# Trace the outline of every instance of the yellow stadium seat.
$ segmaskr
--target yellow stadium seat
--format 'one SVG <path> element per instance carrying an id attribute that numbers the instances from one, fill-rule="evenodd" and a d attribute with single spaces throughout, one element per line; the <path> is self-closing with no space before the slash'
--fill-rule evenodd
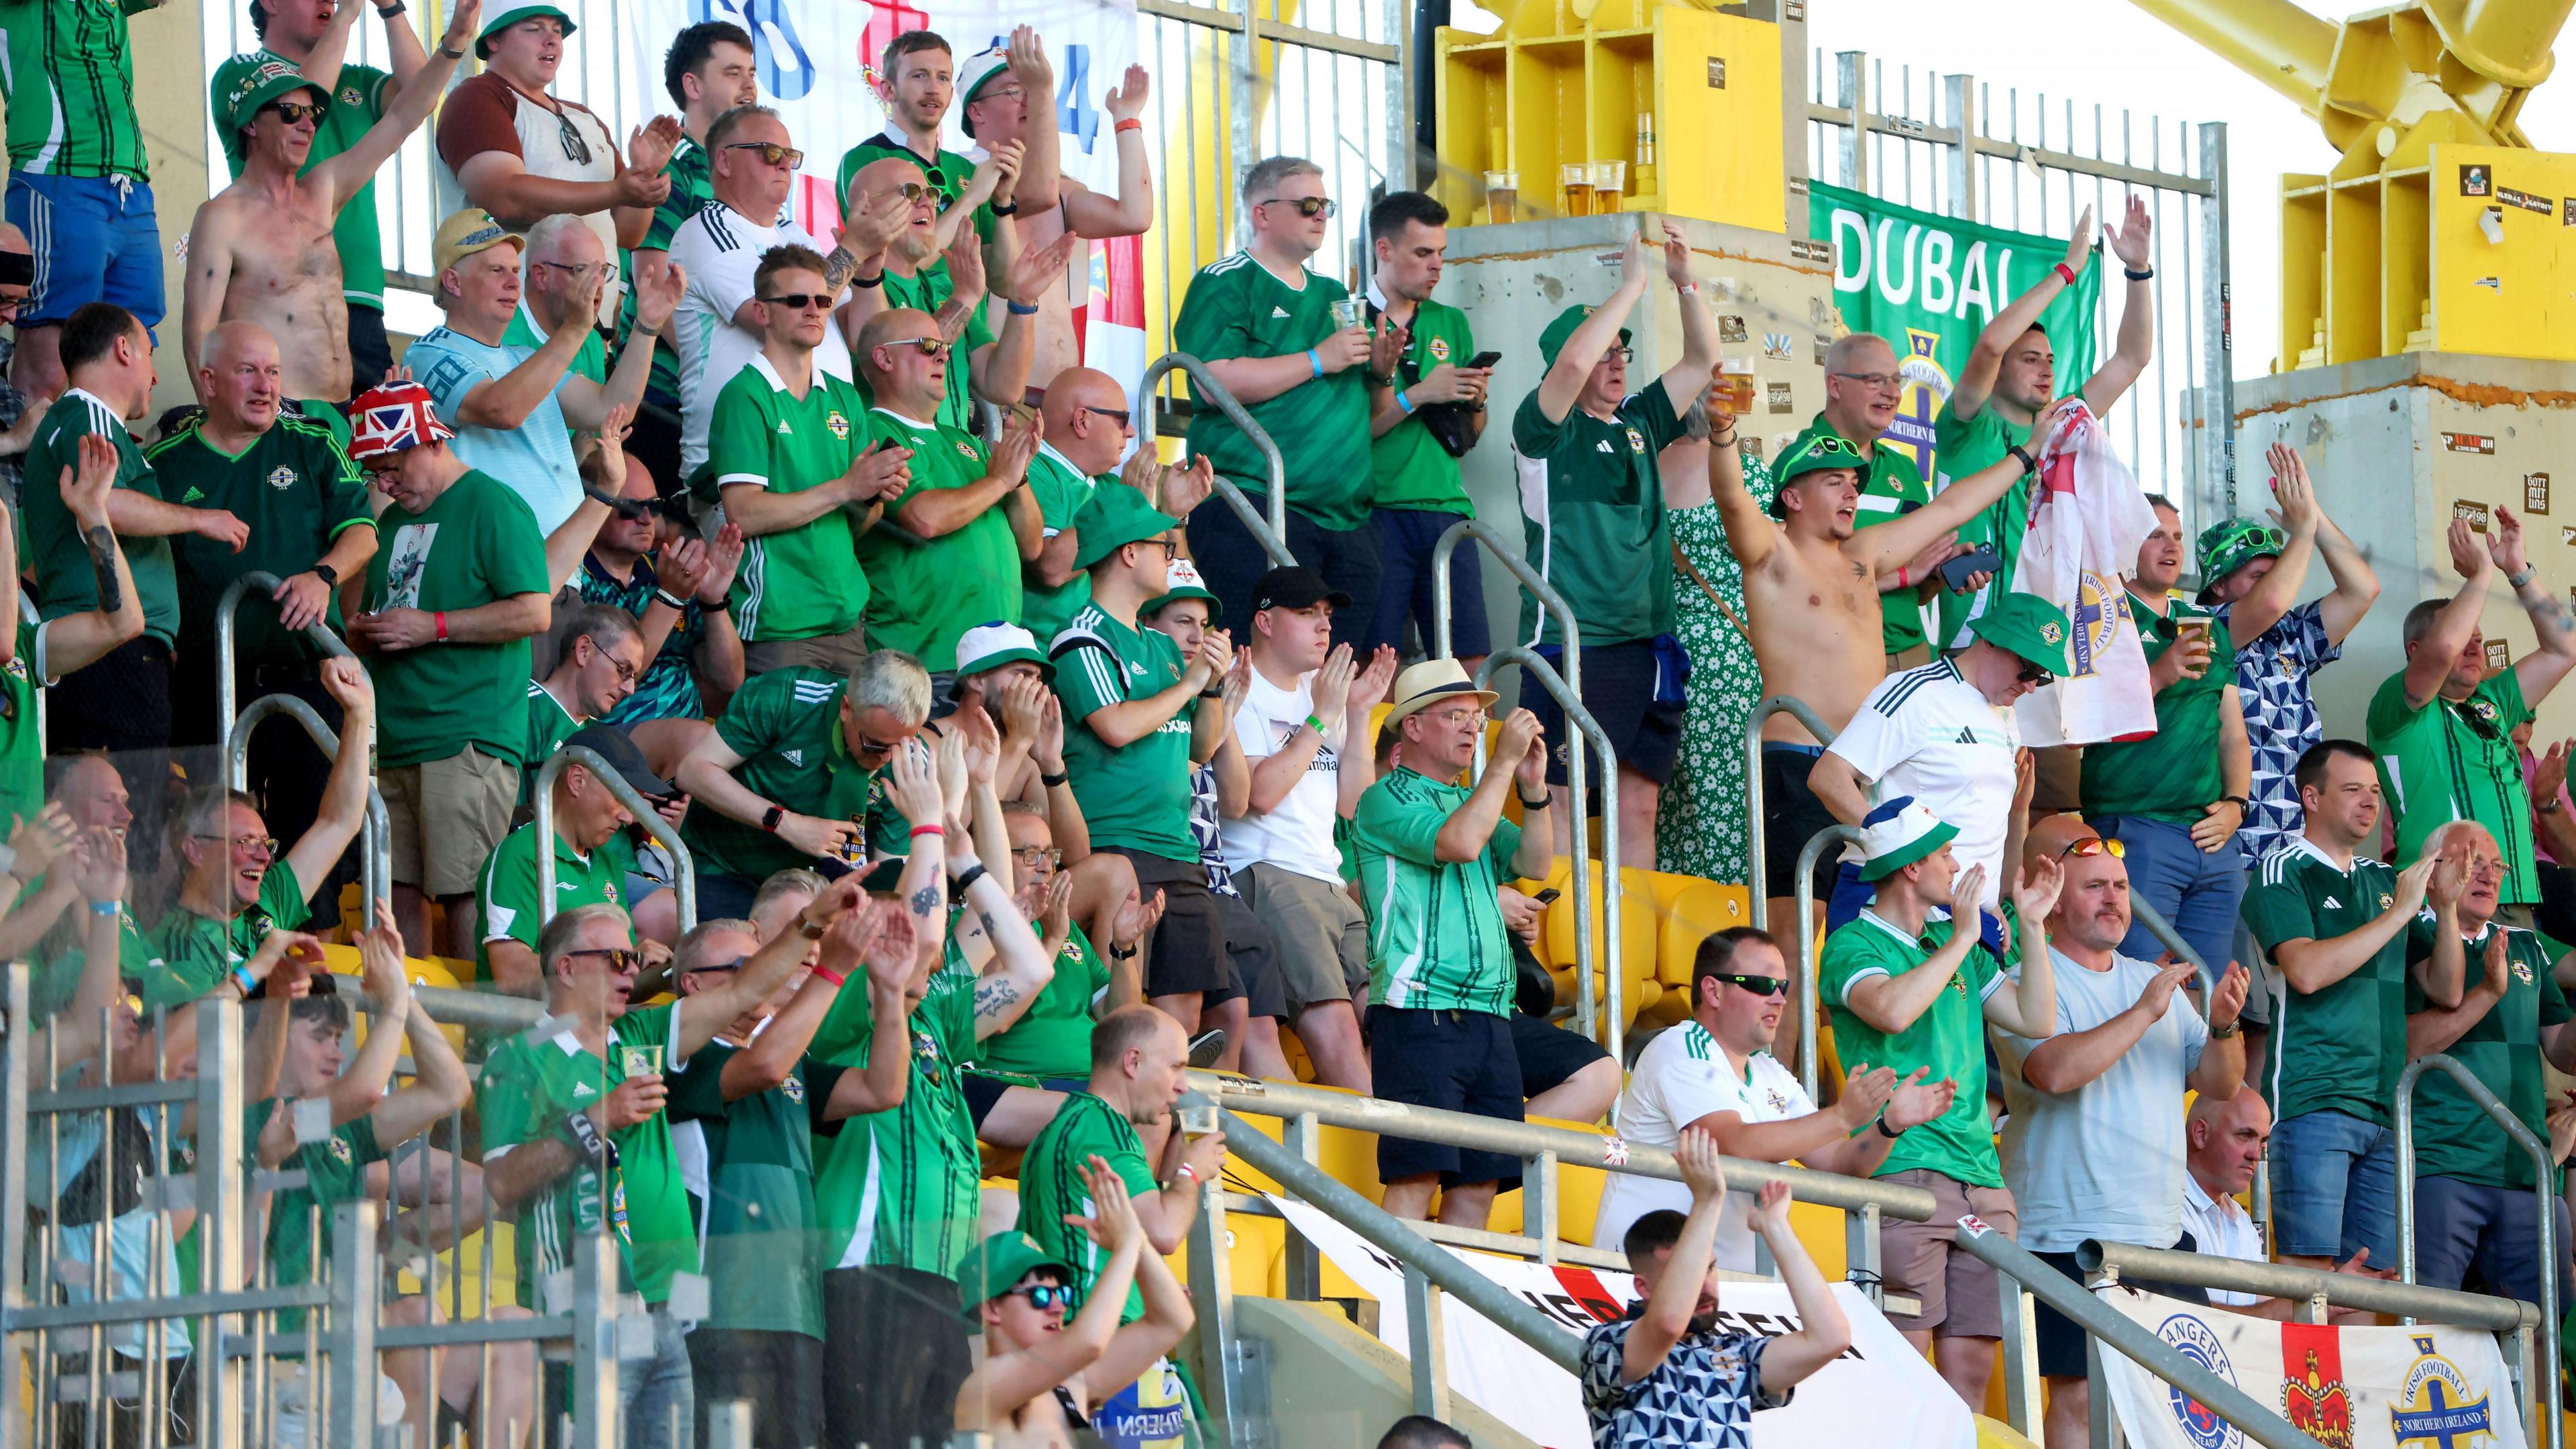
<path id="1" fill-rule="evenodd" d="M 1748 896 L 1744 886 L 1718 883 L 1690 877 L 1658 874 L 1654 879 L 1656 894 L 1663 907 L 1658 928 L 1658 950 L 1654 979 L 1666 989 L 1651 1009 L 1655 1025 L 1674 1025 L 1691 1012 L 1689 990 L 1700 942 L 1718 931 L 1750 924 Z"/>

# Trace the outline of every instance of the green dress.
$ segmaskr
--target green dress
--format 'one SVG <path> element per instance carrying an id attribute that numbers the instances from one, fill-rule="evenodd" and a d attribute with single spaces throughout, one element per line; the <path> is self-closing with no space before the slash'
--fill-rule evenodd
<path id="1" fill-rule="evenodd" d="M 1762 695 L 1761 676 L 1749 643 L 1688 574 L 1679 574 L 1675 590 L 1675 633 L 1691 662 L 1677 773 L 1664 792 L 1658 823 L 1658 856 L 1661 869 L 1723 882 L 1745 882 L 1749 868 L 1744 739 L 1747 724 Z M 1691 565 L 1743 620 L 1747 618 L 1741 570 L 1725 543 L 1720 513 L 1714 501 L 1669 513 L 1673 540 Z M 1745 486 L 1757 502 L 1767 508 L 1775 490 L 1766 460 L 1744 459 Z"/>

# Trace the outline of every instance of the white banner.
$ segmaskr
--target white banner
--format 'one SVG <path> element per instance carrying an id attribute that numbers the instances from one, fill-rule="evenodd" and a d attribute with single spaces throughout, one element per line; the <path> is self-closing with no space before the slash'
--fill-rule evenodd
<path id="1" fill-rule="evenodd" d="M 1838 1283 L 1833 1289 L 1853 1328 L 1853 1348 L 1800 1385 L 1790 1406 L 1754 1415 L 1751 1438 L 1757 1449 L 1809 1449 L 1818 1445 L 1866 1445 L 1873 1449 L 1972 1449 L 1976 1438 L 1969 1410 L 1856 1288 Z M 1589 1449 L 1592 1442 L 1577 1378 L 1453 1297 L 1445 1301 L 1443 1317 L 1450 1388 L 1549 1449 Z M 1620 1318 L 1638 1294 L 1628 1274 L 1448 1250 L 1452 1256 L 1529 1303 L 1578 1340 L 1592 1325 Z M 1402 1264 L 1324 1214 L 1299 1202 L 1271 1196 L 1291 1225 L 1379 1305 L 1379 1337 L 1400 1356 L 1409 1352 Z M 1720 1325 L 1765 1334 L 1793 1332 L 1800 1326 L 1785 1287 L 1775 1283 L 1727 1282 L 1721 1292 Z"/>
<path id="2" fill-rule="evenodd" d="M 2100 1290 L 2102 1300 L 2327 1446 L 2337 1449 L 2524 1449 L 2526 1438 L 2504 1359 L 2492 1335 L 2459 1328 L 2305 1325 L 2254 1318 L 2122 1288 Z M 2243 1449 L 2252 1442 L 2235 1427 L 2115 1352 L 2105 1352 L 2105 1372 L 2121 1427 L 2136 1449 Z"/>

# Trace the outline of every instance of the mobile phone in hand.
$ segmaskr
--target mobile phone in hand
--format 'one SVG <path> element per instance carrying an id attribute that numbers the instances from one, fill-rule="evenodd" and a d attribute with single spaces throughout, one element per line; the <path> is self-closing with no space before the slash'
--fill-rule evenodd
<path id="1" fill-rule="evenodd" d="M 1498 363 L 1503 353 L 1497 350 L 1488 350 L 1477 354 L 1465 365 L 1469 369 L 1489 369 Z"/>
<path id="2" fill-rule="evenodd" d="M 1957 557 L 1940 566 L 1938 571 L 1944 585 L 1953 593 L 1967 592 L 1969 578 L 1978 573 L 1992 574 L 1999 571 L 2002 561 L 1998 552 L 1989 544 L 1980 544 L 1970 552 Z"/>

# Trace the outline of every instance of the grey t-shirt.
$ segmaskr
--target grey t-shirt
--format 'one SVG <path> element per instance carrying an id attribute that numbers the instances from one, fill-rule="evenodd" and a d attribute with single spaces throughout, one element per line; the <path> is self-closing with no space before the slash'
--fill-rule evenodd
<path id="1" fill-rule="evenodd" d="M 2098 1077 L 2071 1093 L 2057 1096 L 2032 1089 L 2021 1077 L 2022 1064 L 2040 1043 L 1996 1029 L 1993 1035 L 2008 1112 L 2000 1149 L 2004 1174 L 2019 1210 L 2019 1244 L 2034 1251 L 2071 1252 L 2089 1237 L 2168 1248 L 2179 1240 L 2184 1172 L 2184 1087 L 2208 1040 L 2207 1028 L 2187 997 L 2177 989 L 2164 1015 Z M 2135 1003 L 2157 969 L 2152 963 L 2115 955 L 2111 971 L 2090 970 L 2051 948 L 2058 1035 L 2099 1028 Z"/>

